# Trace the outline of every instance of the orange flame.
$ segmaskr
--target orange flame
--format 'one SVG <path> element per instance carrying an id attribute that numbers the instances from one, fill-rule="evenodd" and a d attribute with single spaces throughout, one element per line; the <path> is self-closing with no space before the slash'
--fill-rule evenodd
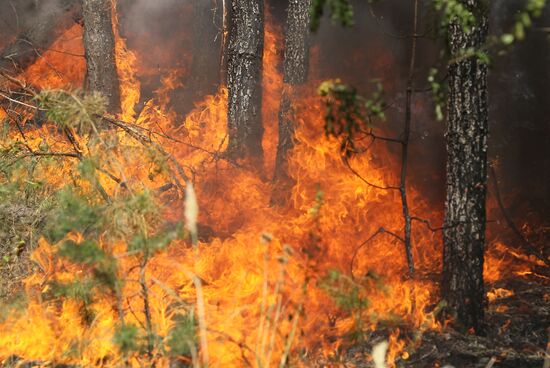
<path id="1" fill-rule="evenodd" d="M 269 201 L 273 185 L 222 156 L 227 144 L 227 90 L 222 86 L 216 95 L 204 97 L 182 121 L 169 107 L 170 92 L 181 85 L 181 69 L 166 72 L 153 99 L 147 103 L 135 121 L 182 166 L 194 168 L 194 178 L 201 211 L 199 222 L 209 229 L 195 251 L 179 240 L 151 259 L 145 272 L 150 298 L 151 317 L 155 334 L 166 337 L 173 324 L 175 298 L 192 304 L 203 298 L 208 353 L 211 365 L 221 367 L 242 366 L 244 357 L 255 366 L 278 365 L 294 330 L 293 351 L 321 351 L 328 355 L 343 346 L 343 337 L 356 327 L 353 314 L 343 311 L 319 285 L 328 270 L 337 269 L 357 283 L 366 275 L 379 281 L 380 287 L 364 288 L 370 319 L 365 318 L 363 329 L 373 331 L 383 321 L 394 327 L 389 335 L 390 348 L 387 358 L 391 366 L 408 344 L 397 326 L 408 325 L 420 331 L 440 328 L 430 306 L 438 302 L 437 283 L 429 274 L 441 268 L 441 236 L 419 225 L 413 230 L 414 254 L 420 275 L 413 279 L 406 279 L 407 267 L 402 244 L 385 231 L 363 246 L 362 242 L 383 227 L 398 233 L 403 226 L 400 197 L 396 191 L 382 191 L 369 186 L 345 167 L 339 153 L 339 142 L 323 135 L 323 108 L 317 96 L 306 95 L 297 103 L 296 144 L 290 156 L 289 173 L 295 181 L 288 204 L 281 207 L 271 207 Z M 90 307 L 91 322 L 83 323 L 81 304 L 74 301 L 51 302 L 43 299 L 48 280 L 69 281 L 86 270 L 55 257 L 54 246 L 42 239 L 32 257 L 42 270 L 29 276 L 25 284 L 29 302 L 26 310 L 10 315 L 0 326 L 0 361 L 14 355 L 29 361 L 50 362 L 107 367 L 144 365 L 138 356 L 124 358 L 113 343 L 113 331 L 118 319 L 114 298 L 107 296 Z M 282 79 L 277 66 L 280 31 L 268 20 L 266 29 L 263 100 L 265 172 L 272 172 L 276 149 L 277 119 Z M 84 59 L 49 50 L 24 75 L 37 87 L 61 88 L 69 84 L 82 85 L 84 70 Z M 136 183 L 153 190 L 172 179 L 161 173 L 151 173 L 143 150 L 123 133 L 111 131 L 103 134 L 116 135 L 121 147 L 133 147 L 138 155 L 115 157 L 117 173 L 130 186 Z M 116 49 L 123 107 L 122 120 L 133 121 L 141 86 L 135 73 L 138 57 L 126 48 L 124 40 L 117 36 Z M 396 159 L 384 145 L 376 145 L 365 155 L 353 158 L 350 163 L 370 182 L 389 186 L 396 181 Z M 502 243 L 491 243 L 484 276 L 490 282 L 498 280 L 510 269 L 509 253 Z M 144 319 L 140 284 L 127 281 L 123 291 L 127 322 L 140 325 Z M 119 262 L 120 274 L 133 281 L 139 278 L 135 258 L 126 253 L 127 245 L 123 241 L 111 245 L 105 240 L 101 246 L 113 250 Z M 72 165 L 66 164 L 36 173 L 55 189 L 70 183 Z M 53 149 L 66 148 L 49 126 L 45 125 L 28 133 L 28 145 L 37 148 L 45 139 Z M 81 27 L 75 24 L 51 48 L 82 54 Z M 442 215 L 428 206 L 417 188 L 409 188 L 415 213 L 429 213 L 434 220 Z M 165 210 L 166 221 L 182 219 L 183 211 L 181 201 L 174 201 Z M 100 177 L 101 184 L 114 196 L 120 188 L 107 177 Z M 313 210 L 319 189 L 325 193 L 317 214 Z M 488 294 L 491 301 L 504 294 L 497 289 Z M 166 358 L 158 358 L 156 366 L 169 366 Z M 524 272 L 529 259 L 512 271 Z M 317 81 L 313 81 L 304 90 L 315 91 Z M 202 282 L 200 290 L 194 281 L 196 275 Z M 296 359 L 295 364 L 308 365 Z"/>

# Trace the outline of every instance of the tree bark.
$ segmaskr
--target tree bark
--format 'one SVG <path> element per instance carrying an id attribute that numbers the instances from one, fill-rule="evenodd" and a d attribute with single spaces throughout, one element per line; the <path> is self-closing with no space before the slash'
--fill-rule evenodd
<path id="1" fill-rule="evenodd" d="M 216 92 L 220 83 L 219 75 L 220 67 L 220 62 L 219 53 L 221 42 L 218 36 L 221 11 L 216 8 L 217 6 L 216 2 L 211 0 L 195 0 L 194 7 L 195 20 L 193 26 L 194 35 L 193 40 L 193 53 L 191 69 L 192 87 L 196 90 L 195 94 L 198 96 L 210 95 Z"/>
<path id="2" fill-rule="evenodd" d="M 277 150 L 275 172 L 274 177 L 276 181 L 289 180 L 287 169 L 288 152 L 294 147 L 294 107 L 293 101 L 297 98 L 295 86 L 302 84 L 307 80 L 309 63 L 309 28 L 310 18 L 309 11 L 312 0 L 290 0 L 288 5 L 286 27 L 284 61 L 284 74 L 283 78 L 285 85 L 282 96 L 279 113 L 279 140 Z"/>
<path id="3" fill-rule="evenodd" d="M 180 114 L 185 115 L 189 113 L 195 106 L 196 102 L 201 100 L 205 96 L 216 93 L 222 80 L 220 77 L 221 61 L 220 55 L 221 45 L 221 37 L 219 36 L 221 25 L 222 10 L 215 0 L 193 0 L 192 36 L 191 53 L 192 57 L 189 76 L 188 80 L 182 87 L 175 90 L 172 96 L 173 109 Z"/>
<path id="4" fill-rule="evenodd" d="M 232 0 L 230 11 L 229 38 L 227 48 L 227 69 L 229 142 L 228 153 L 235 158 L 244 157 L 252 157 L 258 159 L 262 157 L 262 141 L 263 129 L 261 117 L 261 103 L 262 97 L 261 74 L 263 55 L 264 25 L 264 17 L 263 0 Z"/>
<path id="5" fill-rule="evenodd" d="M 476 21 L 470 32 L 465 32 L 459 23 L 452 22 L 449 27 L 449 43 L 452 60 L 448 68 L 449 82 L 448 123 L 446 135 L 447 157 L 447 192 L 446 201 L 443 262 L 443 277 L 442 294 L 456 314 L 457 325 L 468 329 L 473 328 L 478 333 L 483 333 L 484 301 L 483 267 L 484 257 L 486 213 L 488 114 L 488 104 L 487 81 L 488 67 L 474 55 L 465 57 L 464 52 L 472 48 L 478 50 L 485 44 L 488 28 L 487 8 L 482 0 L 462 0 L 461 2 L 474 14 Z"/>
<path id="6" fill-rule="evenodd" d="M 22 22 L 29 23 L 15 40 L 4 48 L 0 54 L 0 69 L 12 74 L 17 74 L 24 70 L 35 62 L 46 49 L 64 32 L 81 19 L 82 15 L 82 10 L 79 0 L 44 0 L 39 2 L 35 2 L 28 4 L 27 8 L 21 10 L 26 13 L 35 14 L 31 22 Z"/>
<path id="7" fill-rule="evenodd" d="M 120 111 L 120 88 L 116 65 L 115 46 L 115 38 L 113 30 L 112 13 L 112 0 L 83 0 L 84 36 L 84 42 L 87 66 L 87 90 L 99 92 L 106 97 L 108 110 L 113 113 Z"/>
<path id="8" fill-rule="evenodd" d="M 284 82 L 292 85 L 296 85 L 304 83 L 308 77 L 309 55 L 309 32 L 310 16 L 309 11 L 311 4 L 311 0 L 290 0 L 287 11 L 284 62 Z"/>

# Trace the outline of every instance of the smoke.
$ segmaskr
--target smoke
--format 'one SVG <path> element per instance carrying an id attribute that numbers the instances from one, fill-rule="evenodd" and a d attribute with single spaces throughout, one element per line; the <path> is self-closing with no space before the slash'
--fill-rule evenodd
<path id="1" fill-rule="evenodd" d="M 550 9 L 547 7 L 542 17 L 535 21 L 525 40 L 512 46 L 505 55 L 493 55 L 489 86 L 490 100 L 490 161 L 496 163 L 502 190 L 509 200 L 509 207 L 520 215 L 527 207 L 537 212 L 540 218 L 548 218 L 550 214 L 550 146 L 548 142 L 550 135 L 550 105 L 545 101 L 550 91 L 550 38 L 540 29 L 550 24 Z M 355 8 L 355 27 L 347 30 L 334 26 L 326 16 L 318 33 L 313 37 L 320 50 L 320 79 L 340 77 L 366 94 L 372 91 L 371 79 L 381 79 L 392 107 L 387 111 L 388 121 L 379 126 L 389 134 L 399 135 L 403 129 L 404 95 L 410 52 L 410 37 L 412 26 L 412 3 L 395 0 L 384 0 L 371 5 L 364 1 L 352 1 Z M 423 190 L 425 196 L 435 204 L 441 204 L 444 198 L 445 174 L 444 122 L 438 122 L 434 119 L 432 98 L 429 93 L 415 93 L 410 160 L 410 183 Z M 434 29 L 438 25 L 429 1 L 424 3 L 421 13 L 421 28 L 426 36 L 419 39 L 417 68 L 415 74 L 415 87 L 420 90 L 428 88 L 427 75 L 430 67 L 441 66 L 440 52 L 444 46 L 443 42 L 434 40 Z M 510 29 L 518 9 L 525 7 L 525 0 L 491 2 L 490 32 L 497 36 Z"/>
<path id="2" fill-rule="evenodd" d="M 547 142 L 550 135 L 550 104 L 546 102 L 550 84 L 550 50 L 548 36 L 539 29 L 550 22 L 550 9 L 546 10 L 524 41 L 513 46 L 507 54 L 493 59 L 490 77 L 490 119 L 491 129 L 490 152 L 491 159 L 498 162 L 497 170 L 504 194 L 515 192 L 515 203 L 533 204 L 546 218 L 550 213 L 550 200 L 547 190 L 550 185 L 550 146 Z M 136 51 L 139 56 L 138 76 L 142 83 L 142 95 L 146 97 L 159 86 L 161 77 L 174 69 L 179 69 L 184 86 L 173 92 L 173 105 L 182 115 L 219 80 L 219 64 L 220 44 L 219 13 L 212 11 L 214 1 L 166 0 L 118 0 L 120 33 L 127 39 L 129 48 Z M 412 26 L 412 4 L 401 0 L 383 0 L 372 5 L 362 0 L 354 0 L 356 25 L 351 29 L 343 29 L 325 17 L 318 32 L 312 35 L 312 44 L 317 53 L 317 59 L 313 59 L 312 77 L 319 80 L 338 77 L 355 86 L 366 96 L 373 90 L 372 79 L 378 79 L 382 82 L 389 98 L 388 121 L 379 126 L 389 134 L 399 135 L 402 129 L 405 85 L 410 51 L 410 34 Z M 425 189 L 426 197 L 437 204 L 443 200 L 445 158 L 443 133 L 444 123 L 436 122 L 432 112 L 433 107 L 429 93 L 417 93 L 415 97 L 411 151 L 411 184 Z M 48 19 L 61 11 L 74 0 L 0 0 L 0 47 L 5 46 L 24 30 Z M 418 66 L 415 77 L 417 89 L 426 88 L 427 70 L 438 63 L 442 44 L 427 37 L 419 40 Z M 516 10 L 524 6 L 524 0 L 491 2 L 491 32 L 501 34 L 513 23 Z M 287 1 L 268 0 L 275 22 L 284 25 Z M 429 1 L 421 11 L 421 29 L 433 29 L 435 24 Z M 193 65 L 193 57 L 207 67 L 196 72 Z"/>

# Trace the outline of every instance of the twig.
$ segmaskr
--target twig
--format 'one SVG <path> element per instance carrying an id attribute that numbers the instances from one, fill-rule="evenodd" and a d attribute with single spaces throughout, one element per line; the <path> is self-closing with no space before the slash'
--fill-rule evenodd
<path id="1" fill-rule="evenodd" d="M 550 266 L 550 261 L 545 257 L 539 253 L 536 249 L 523 235 L 517 227 L 507 212 L 503 203 L 499 188 L 497 179 L 496 172 L 492 164 L 490 167 L 493 184 L 495 191 L 495 195 L 500 211 L 508 226 L 516 235 L 521 242 L 524 249 L 530 254 L 534 256 L 543 262 L 548 266 Z"/>
<path id="2" fill-rule="evenodd" d="M 342 160 L 349 170 L 362 181 L 368 185 L 374 188 L 381 190 L 399 190 L 399 187 L 391 186 L 380 186 L 372 183 L 366 179 L 357 171 L 352 167 L 347 156 L 342 156 Z"/>
<path id="3" fill-rule="evenodd" d="M 139 281 L 142 291 L 143 305 L 146 325 L 147 339 L 147 352 L 151 360 L 153 358 L 154 340 L 152 321 L 150 307 L 149 293 L 146 281 L 145 274 L 147 264 L 148 260 L 148 256 L 146 254 L 140 264 L 140 270 Z"/>
<path id="4" fill-rule="evenodd" d="M 36 156 L 57 157 L 66 157 L 77 158 L 81 157 L 78 154 L 69 152 L 42 152 L 30 151 L 29 154 L 24 154 L 26 155 L 21 156 L 21 158 L 26 157 Z"/>
<path id="5" fill-rule="evenodd" d="M 429 221 L 425 219 L 420 218 L 415 216 L 411 216 L 411 221 L 417 221 L 422 223 L 426 225 L 426 226 L 430 231 L 435 232 L 441 231 L 450 228 L 455 227 L 463 223 L 458 224 L 448 225 L 447 226 L 433 227 Z"/>
<path id="6" fill-rule="evenodd" d="M 241 359 L 245 362 L 247 366 L 252 367 L 253 367 L 252 363 L 249 361 L 244 352 L 245 350 L 251 353 L 255 352 L 248 346 L 243 342 L 240 342 L 234 339 L 233 337 L 226 333 L 221 331 L 210 328 L 208 328 L 207 331 L 213 333 L 217 334 L 221 336 L 228 341 L 238 346 L 241 350 Z"/>
<path id="7" fill-rule="evenodd" d="M 356 248 L 352 256 L 352 258 L 350 262 L 350 274 L 352 279 L 355 279 L 353 272 L 355 261 L 360 250 L 366 245 L 379 235 L 382 234 L 386 233 L 390 235 L 398 240 L 402 242 L 405 240 L 398 235 L 391 231 L 387 230 L 383 227 L 380 227 L 378 230 Z"/>
<path id="8" fill-rule="evenodd" d="M 38 107 L 22 102 L 18 100 L 13 99 L 6 95 L 2 93 L 0 93 L 0 97 L 1 97 L 14 103 L 36 110 L 44 111 L 46 110 L 40 109 Z"/>
<path id="9" fill-rule="evenodd" d="M 407 260 L 410 276 L 413 277 L 415 271 L 411 240 L 411 218 L 408 203 L 406 186 L 407 182 L 408 150 L 411 130 L 412 110 L 412 102 L 414 87 L 414 80 L 416 60 L 417 42 L 417 37 L 412 37 L 412 45 L 408 79 L 407 78 L 406 98 L 405 121 L 404 135 L 402 142 L 401 172 L 400 179 L 400 190 L 403 212 L 403 216 L 405 221 L 404 232 L 404 243 Z M 419 16 L 419 1 L 415 0 L 414 5 L 413 28 L 413 33 L 417 35 Z"/>
<path id="10" fill-rule="evenodd" d="M 550 368 L 550 328 L 548 328 L 548 340 L 545 352 L 545 355 L 543 368 Z"/>
<path id="11" fill-rule="evenodd" d="M 486 368 L 492 368 L 497 361 L 497 357 L 493 356 L 489 361 L 485 367 Z"/>

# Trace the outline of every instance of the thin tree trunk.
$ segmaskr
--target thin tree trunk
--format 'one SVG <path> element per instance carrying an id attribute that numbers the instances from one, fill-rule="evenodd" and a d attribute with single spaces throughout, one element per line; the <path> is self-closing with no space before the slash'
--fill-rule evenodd
<path id="1" fill-rule="evenodd" d="M 468 34 L 458 23 L 454 22 L 449 26 L 449 43 L 452 61 L 449 65 L 449 112 L 446 136 L 447 154 L 447 193 L 445 218 L 442 292 L 450 307 L 456 314 L 456 321 L 458 326 L 475 329 L 476 333 L 483 333 L 484 303 L 483 264 L 485 240 L 486 208 L 488 115 L 487 81 L 488 67 L 476 56 L 464 57 L 464 52 L 471 48 L 478 49 L 484 45 L 488 29 L 487 9 L 482 0 L 462 0 L 461 2 L 476 16 L 476 23 Z"/>
<path id="2" fill-rule="evenodd" d="M 288 152 L 294 147 L 294 109 L 293 102 L 297 97 L 297 92 L 295 86 L 302 84 L 307 80 L 309 63 L 309 26 L 310 20 L 309 9 L 311 4 L 311 0 L 290 0 L 287 11 L 284 62 L 284 78 L 285 85 L 282 96 L 279 113 L 279 140 L 277 150 L 275 173 L 274 177 L 276 181 L 289 180 L 287 169 Z"/>
<path id="3" fill-rule="evenodd" d="M 112 13 L 112 0 L 83 0 L 84 36 L 84 42 L 87 65 L 87 90 L 100 92 L 106 97 L 108 104 L 108 110 L 113 113 L 120 111 L 120 89 L 116 65 L 115 48 L 115 38 L 113 30 Z"/>
<path id="4" fill-rule="evenodd" d="M 227 70 L 229 142 L 228 153 L 234 157 L 254 157 L 257 161 L 262 155 L 262 143 L 263 129 L 261 117 L 261 102 L 262 98 L 261 71 L 263 56 L 264 24 L 264 15 L 263 0 L 232 0 L 230 12 L 229 37 L 227 48 Z"/>
<path id="5" fill-rule="evenodd" d="M 82 9 L 80 5 L 80 0 L 44 0 L 33 5 L 37 9 L 31 10 L 25 9 L 26 12 L 30 12 L 35 15 L 27 28 L 22 31 L 13 42 L 7 45 L 0 53 L 0 69 L 6 71 L 11 74 L 16 74 L 33 64 L 50 45 L 57 40 L 59 36 L 82 18 Z"/>

